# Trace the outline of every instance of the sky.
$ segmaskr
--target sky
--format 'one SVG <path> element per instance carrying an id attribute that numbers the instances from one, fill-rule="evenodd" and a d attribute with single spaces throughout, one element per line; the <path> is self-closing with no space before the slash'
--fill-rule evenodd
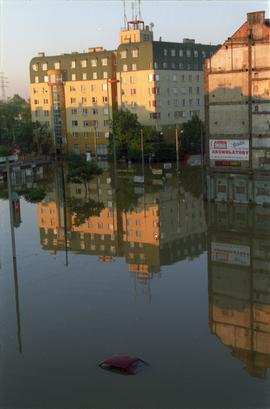
<path id="1" fill-rule="evenodd" d="M 102 46 L 106 49 L 115 49 L 118 45 L 118 37 L 120 28 L 124 26 L 124 12 L 123 1 L 119 0 L 0 0 L 0 70 L 7 77 L 8 85 L 6 89 L 6 95 L 11 97 L 16 93 L 27 99 L 29 95 L 29 62 L 38 52 L 43 51 L 47 55 L 54 55 L 75 51 L 82 52 L 90 47 Z M 170 0 L 141 0 L 141 15 L 146 24 L 153 22 L 154 39 L 158 40 L 160 36 L 165 41 L 181 42 L 183 38 L 193 38 L 198 42 L 208 44 L 221 44 L 239 28 L 246 20 L 246 13 L 252 11 L 265 10 L 267 19 L 269 16 L 269 0 L 246 1 L 230 0 L 223 1 L 205 0 L 192 1 Z M 126 12 L 128 20 L 132 18 L 131 0 L 126 0 Z"/>

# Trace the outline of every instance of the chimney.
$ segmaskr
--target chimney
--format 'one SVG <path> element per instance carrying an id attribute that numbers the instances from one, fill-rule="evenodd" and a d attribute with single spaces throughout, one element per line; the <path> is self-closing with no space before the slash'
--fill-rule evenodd
<path id="1" fill-rule="evenodd" d="M 247 13 L 247 20 L 250 27 L 251 27 L 254 25 L 260 24 L 260 25 L 264 24 L 265 16 L 265 11 L 256 11 L 258 12 L 253 12 Z"/>
<path id="2" fill-rule="evenodd" d="M 39 57 L 44 57 L 45 55 L 45 53 L 43 52 L 38 52 L 37 55 Z"/>

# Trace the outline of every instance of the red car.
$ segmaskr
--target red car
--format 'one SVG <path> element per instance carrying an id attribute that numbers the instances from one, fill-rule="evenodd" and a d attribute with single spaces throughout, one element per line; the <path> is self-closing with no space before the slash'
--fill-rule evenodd
<path id="1" fill-rule="evenodd" d="M 110 370 L 111 371 L 129 375 L 135 374 L 146 366 L 149 366 L 149 364 L 138 357 L 121 355 L 113 355 L 113 356 L 106 359 L 102 361 L 99 365 L 102 369 Z"/>

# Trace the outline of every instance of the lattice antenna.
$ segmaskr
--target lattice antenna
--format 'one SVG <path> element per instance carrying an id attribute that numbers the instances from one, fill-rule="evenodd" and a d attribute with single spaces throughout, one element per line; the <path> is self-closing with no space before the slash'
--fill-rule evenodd
<path id="1" fill-rule="evenodd" d="M 8 84 L 8 79 L 4 74 L 4 72 L 0 72 L 0 82 L 1 96 L 1 100 L 4 101 L 6 100 L 6 94 L 5 89 L 7 88 Z"/>

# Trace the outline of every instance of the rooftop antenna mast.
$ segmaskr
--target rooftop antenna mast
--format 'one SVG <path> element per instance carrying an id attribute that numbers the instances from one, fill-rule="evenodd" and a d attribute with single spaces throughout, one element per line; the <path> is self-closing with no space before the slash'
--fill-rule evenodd
<path id="1" fill-rule="evenodd" d="M 2 101 L 6 101 L 6 95 L 5 88 L 7 88 L 8 84 L 7 78 L 4 74 L 4 72 L 0 72 L 0 82 L 1 94 L 1 98 L 0 98 Z"/>
<path id="2" fill-rule="evenodd" d="M 142 20 L 141 11 L 141 0 L 138 0 L 138 8 L 139 20 Z"/>
<path id="3" fill-rule="evenodd" d="M 126 8 L 126 4 L 125 0 L 123 0 L 124 15 L 124 27 L 126 30 L 127 26 L 127 21 Z"/>

